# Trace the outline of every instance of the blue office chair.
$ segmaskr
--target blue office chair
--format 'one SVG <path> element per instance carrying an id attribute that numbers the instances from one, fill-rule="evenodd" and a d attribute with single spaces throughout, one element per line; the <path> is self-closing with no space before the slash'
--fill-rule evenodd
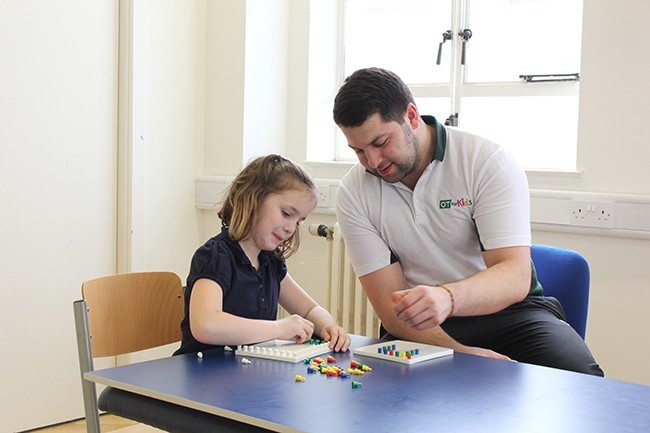
<path id="1" fill-rule="evenodd" d="M 545 296 L 553 296 L 559 300 L 565 312 L 567 321 L 584 340 L 585 336 L 588 308 L 590 281 L 590 273 L 588 263 L 584 257 L 576 251 L 552 246 L 533 244 L 531 248 L 531 257 L 537 272 L 538 281 L 542 284 Z"/>

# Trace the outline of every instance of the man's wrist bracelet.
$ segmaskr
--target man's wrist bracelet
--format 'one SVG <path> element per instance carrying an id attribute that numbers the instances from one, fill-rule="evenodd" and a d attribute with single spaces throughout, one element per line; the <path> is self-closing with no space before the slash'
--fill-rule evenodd
<path id="1" fill-rule="evenodd" d="M 450 317 L 453 315 L 455 308 L 455 302 L 453 294 L 450 289 L 443 285 L 436 285 L 439 287 L 443 288 L 448 294 L 450 298 L 451 304 L 451 309 L 450 313 L 448 317 Z"/>

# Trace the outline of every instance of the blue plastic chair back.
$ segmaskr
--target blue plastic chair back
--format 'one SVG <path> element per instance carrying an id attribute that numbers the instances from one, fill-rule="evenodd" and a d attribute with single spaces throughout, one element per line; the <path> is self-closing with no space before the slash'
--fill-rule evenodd
<path id="1" fill-rule="evenodd" d="M 543 288 L 545 296 L 551 296 L 557 298 L 561 303 L 566 315 L 567 321 L 583 339 L 585 338 L 590 284 L 590 273 L 588 263 L 584 257 L 576 251 L 552 246 L 533 244 L 531 248 L 531 257 L 536 269 L 538 279 Z"/>

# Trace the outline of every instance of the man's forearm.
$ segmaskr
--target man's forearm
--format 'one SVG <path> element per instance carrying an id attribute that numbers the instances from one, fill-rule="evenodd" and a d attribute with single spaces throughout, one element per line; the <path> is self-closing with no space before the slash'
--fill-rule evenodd
<path id="1" fill-rule="evenodd" d="M 460 344 L 445 332 L 440 326 L 420 331 L 413 329 L 400 320 L 395 317 L 392 320 L 382 321 L 384 328 L 393 336 L 399 339 L 450 348 L 459 351 L 463 351 L 464 345 Z M 391 324 L 386 322 L 392 322 Z"/>
<path id="2" fill-rule="evenodd" d="M 471 316 L 491 314 L 501 310 L 526 297 L 530 287 L 531 269 L 529 247 L 512 247 L 483 253 L 488 268 L 464 280 L 456 282 L 447 282 L 446 286 L 452 291 L 455 301 L 454 316 Z"/>
<path id="3" fill-rule="evenodd" d="M 399 339 L 421 343 L 450 348 L 457 352 L 505 360 L 511 360 L 508 357 L 488 349 L 477 347 L 467 346 L 456 341 L 450 336 L 439 326 L 425 330 L 419 331 L 413 329 L 407 326 L 405 327 L 398 325 L 389 329 L 384 323 L 384 326 L 390 334 Z"/>

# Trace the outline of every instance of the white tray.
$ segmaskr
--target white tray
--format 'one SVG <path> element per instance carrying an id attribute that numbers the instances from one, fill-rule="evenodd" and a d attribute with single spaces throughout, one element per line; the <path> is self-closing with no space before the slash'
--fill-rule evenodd
<path id="1" fill-rule="evenodd" d="M 251 345 L 238 346 L 234 354 L 238 356 L 262 358 L 295 363 L 330 352 L 329 343 L 325 342 L 318 344 L 303 343 L 299 344 L 292 340 L 276 340 L 278 339 Z"/>
<path id="2" fill-rule="evenodd" d="M 353 355 L 361 355 L 404 364 L 413 364 L 453 354 L 453 349 L 401 340 L 392 340 L 384 342 L 352 349 Z M 414 355 L 409 359 L 404 357 L 387 354 L 384 354 L 383 348 L 395 345 L 395 350 L 402 354 L 416 349 L 420 352 Z"/>

